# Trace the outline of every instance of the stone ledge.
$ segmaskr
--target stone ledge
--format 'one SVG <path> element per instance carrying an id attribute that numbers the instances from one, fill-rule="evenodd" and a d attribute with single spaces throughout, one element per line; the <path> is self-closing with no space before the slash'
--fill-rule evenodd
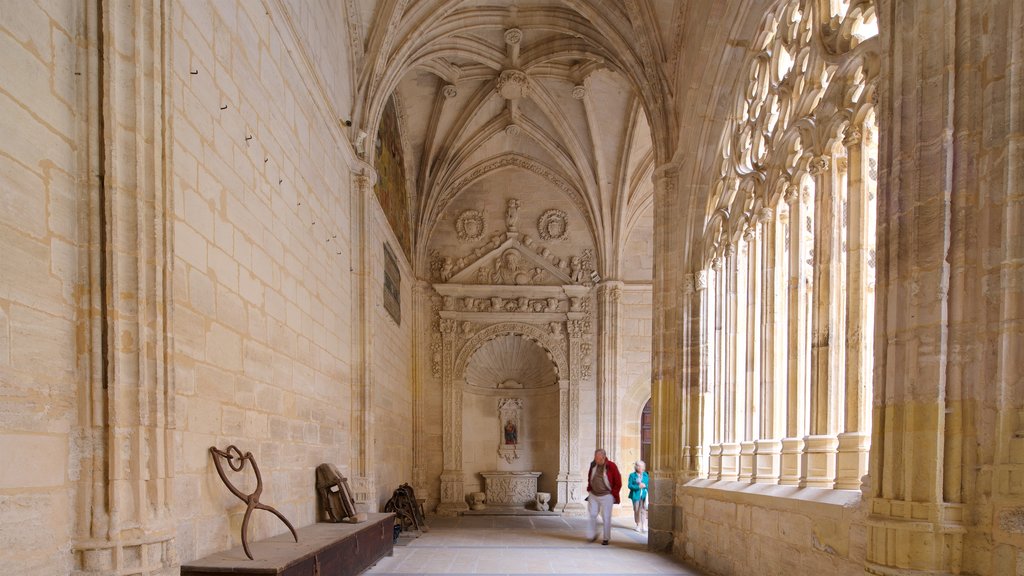
<path id="1" fill-rule="evenodd" d="M 696 479 L 678 487 L 679 494 L 770 508 L 784 508 L 789 512 L 812 514 L 816 516 L 839 517 L 845 512 L 854 508 L 862 502 L 862 493 L 859 491 L 790 486 Z"/>

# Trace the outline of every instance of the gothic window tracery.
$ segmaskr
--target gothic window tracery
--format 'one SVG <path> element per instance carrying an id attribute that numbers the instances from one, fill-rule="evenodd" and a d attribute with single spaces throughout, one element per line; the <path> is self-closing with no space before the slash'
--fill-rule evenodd
<path id="1" fill-rule="evenodd" d="M 700 430 L 705 438 L 690 448 L 699 456 L 698 470 L 715 479 L 833 488 L 856 489 L 867 469 L 873 315 L 877 128 L 872 100 L 878 69 L 875 8 L 872 0 L 784 0 L 767 15 L 755 40 L 745 76 L 737 87 L 733 117 L 721 140 L 719 180 L 714 186 L 707 209 L 703 271 L 706 287 L 701 293 L 701 363 L 711 402 Z"/>

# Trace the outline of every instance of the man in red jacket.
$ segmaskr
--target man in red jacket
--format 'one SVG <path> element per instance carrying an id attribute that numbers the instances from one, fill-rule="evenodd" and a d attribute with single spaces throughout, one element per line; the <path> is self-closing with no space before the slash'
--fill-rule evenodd
<path id="1" fill-rule="evenodd" d="M 613 505 L 619 503 L 622 483 L 618 467 L 608 458 L 605 449 L 597 449 L 595 453 L 588 472 L 588 487 L 589 517 L 587 529 L 587 538 L 591 541 L 596 540 L 596 522 L 599 509 L 602 515 L 603 527 L 603 536 L 602 545 L 608 545 L 610 538 L 612 509 Z"/>

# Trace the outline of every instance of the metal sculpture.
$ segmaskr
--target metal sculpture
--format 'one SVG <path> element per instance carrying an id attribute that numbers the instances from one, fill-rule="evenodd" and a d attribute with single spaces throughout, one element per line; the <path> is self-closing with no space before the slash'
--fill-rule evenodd
<path id="1" fill-rule="evenodd" d="M 424 531 L 428 530 L 425 520 L 422 507 L 416 498 L 413 488 L 407 484 L 402 484 L 384 506 L 384 512 L 393 512 L 404 530 L 419 530 Z"/>
<path id="2" fill-rule="evenodd" d="M 296 531 L 290 522 L 278 511 L 273 507 L 260 503 L 259 499 L 263 489 L 263 483 L 259 468 L 251 452 L 247 452 L 243 455 L 235 445 L 229 445 L 226 450 L 220 450 L 215 447 L 210 447 L 216 469 L 221 479 L 229 490 L 237 497 L 247 504 L 241 527 L 241 540 L 245 554 L 250 560 L 254 559 L 249 547 L 247 535 L 248 524 L 253 510 L 260 509 L 273 513 L 288 527 L 297 543 L 298 539 Z M 222 466 L 220 458 L 225 459 L 231 469 L 236 472 L 242 471 L 246 462 L 250 463 L 256 478 L 256 487 L 252 493 L 246 494 L 233 485 L 227 476 Z"/>

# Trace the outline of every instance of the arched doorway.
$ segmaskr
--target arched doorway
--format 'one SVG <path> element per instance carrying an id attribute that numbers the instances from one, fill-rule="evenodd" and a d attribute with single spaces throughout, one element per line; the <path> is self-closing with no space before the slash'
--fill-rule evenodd
<path id="1" fill-rule="evenodd" d="M 640 424 L 641 458 L 648 466 L 648 471 L 650 468 L 650 461 L 653 431 L 653 418 L 651 400 L 647 400 L 641 413 Z"/>

